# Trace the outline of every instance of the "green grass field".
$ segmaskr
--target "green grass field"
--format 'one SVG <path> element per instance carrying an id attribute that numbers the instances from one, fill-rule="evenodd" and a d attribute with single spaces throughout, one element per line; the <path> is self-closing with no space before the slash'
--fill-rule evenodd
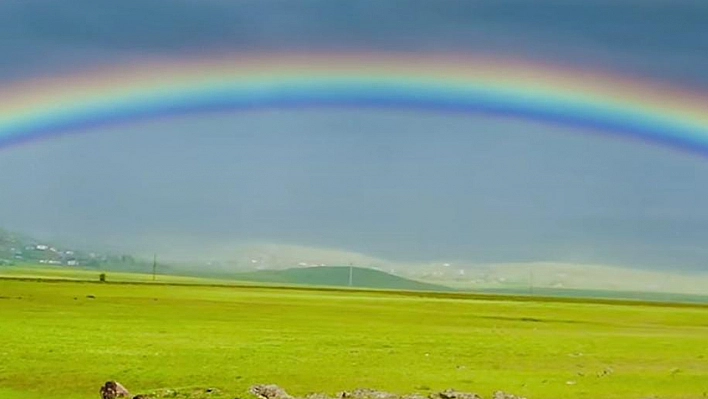
<path id="1" fill-rule="evenodd" d="M 372 269 L 356 267 L 352 269 L 352 286 L 349 288 L 349 267 L 316 267 L 234 273 L 218 276 L 192 276 L 165 274 L 158 274 L 154 280 L 152 274 L 72 268 L 60 266 L 55 267 L 40 265 L 0 266 L 0 278 L 83 281 L 98 281 L 100 273 L 105 273 L 108 282 L 119 282 L 203 285 L 280 286 L 298 286 L 363 289 L 421 291 L 448 292 L 455 290 L 446 286 L 426 283 L 400 277 Z"/>
<path id="2" fill-rule="evenodd" d="M 708 307 L 518 301 L 442 298 L 374 292 L 316 291 L 278 288 L 104 284 L 80 282 L 41 282 L 0 280 L 0 399 L 71 399 L 98 398 L 97 389 L 107 379 L 117 379 L 135 391 L 196 386 L 217 387 L 228 393 L 224 398 L 244 397 L 248 387 L 257 383 L 277 383 L 298 395 L 318 390 L 330 393 L 362 386 L 404 393 L 452 388 L 474 391 L 488 397 L 497 388 L 533 398 L 705 398 L 708 394 Z"/>
<path id="3" fill-rule="evenodd" d="M 676 293 L 608 290 L 576 289 L 548 288 L 537 288 L 533 289 L 533 296 L 564 298 L 579 298 L 591 300 L 598 299 L 641 301 L 684 303 L 692 303 L 708 305 L 708 296 L 703 295 Z M 522 288 L 482 288 L 475 290 L 476 293 L 485 294 L 510 295 L 529 295 L 529 290 L 527 286 Z"/>

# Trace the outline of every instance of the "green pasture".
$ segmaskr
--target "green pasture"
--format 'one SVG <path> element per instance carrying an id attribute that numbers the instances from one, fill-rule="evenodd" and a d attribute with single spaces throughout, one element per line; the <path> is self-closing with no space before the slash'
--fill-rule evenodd
<path id="1" fill-rule="evenodd" d="M 151 274 L 109 270 L 83 269 L 60 266 L 55 267 L 40 265 L 0 266 L 0 278 L 9 277 L 20 279 L 38 279 L 92 281 L 98 281 L 100 274 L 104 273 L 108 282 L 124 282 L 176 284 L 231 285 L 246 285 L 293 286 L 291 285 L 330 287 L 349 287 L 350 267 L 323 267 L 297 268 L 281 270 L 267 270 L 221 274 L 183 275 L 190 273 L 197 273 L 198 270 L 169 270 L 170 272 L 183 274 L 158 274 L 154 278 Z M 421 291 L 454 291 L 450 287 L 411 280 L 372 269 L 355 267 L 351 271 L 352 288 Z"/>
<path id="2" fill-rule="evenodd" d="M 196 286 L 0 280 L 0 399 L 98 399 L 98 387 L 107 379 L 116 379 L 137 393 L 161 388 L 214 387 L 224 392 L 223 398 L 245 398 L 248 387 L 258 383 L 277 383 L 298 396 L 318 390 L 329 393 L 363 387 L 406 393 L 426 393 L 447 388 L 473 391 L 488 397 L 499 388 L 532 399 L 595 398 L 704 398 L 708 396 L 708 307 L 586 303 L 474 299 L 370 292 L 324 291 L 237 286 Z"/>
<path id="3" fill-rule="evenodd" d="M 72 268 L 63 266 L 59 267 L 28 265 L 20 266 L 8 266 L 0 267 L 0 277 L 7 277 L 19 279 L 65 280 L 88 281 L 98 282 L 100 273 L 105 273 L 107 277 L 107 282 L 153 282 L 153 276 L 148 273 L 141 273 Z M 212 278 L 157 274 L 154 282 L 176 284 L 229 284 L 228 280 Z"/>

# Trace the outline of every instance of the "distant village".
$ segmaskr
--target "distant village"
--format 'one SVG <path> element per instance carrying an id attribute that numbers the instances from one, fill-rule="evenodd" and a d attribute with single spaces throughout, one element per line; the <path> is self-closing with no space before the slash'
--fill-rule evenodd
<path id="1" fill-rule="evenodd" d="M 6 264 L 31 262 L 36 263 L 54 265 L 79 266 L 82 261 L 78 259 L 75 250 L 62 250 L 46 244 L 34 244 L 24 246 L 20 248 L 12 247 L 8 248 L 9 254 L 5 254 L 5 258 L 0 260 L 0 262 Z M 86 258 L 83 262 L 87 262 Z"/>
<path id="2" fill-rule="evenodd" d="M 81 266 L 90 267 L 97 267 L 103 264 L 110 263 L 135 263 L 135 259 L 129 255 L 110 255 L 91 252 L 86 252 L 73 249 L 61 248 L 55 245 L 50 244 L 16 235 L 0 230 L 0 265 L 7 265 L 24 264 L 28 263 L 75 267 Z"/>

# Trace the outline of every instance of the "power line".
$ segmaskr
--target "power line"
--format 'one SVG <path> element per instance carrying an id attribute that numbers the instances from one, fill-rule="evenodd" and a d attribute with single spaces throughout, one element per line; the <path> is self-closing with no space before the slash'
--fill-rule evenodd
<path id="1" fill-rule="evenodd" d="M 152 280 L 155 281 L 156 279 L 157 258 L 157 256 L 155 253 L 153 258 L 152 275 Z"/>
<path id="2" fill-rule="evenodd" d="M 348 282 L 349 287 L 352 287 L 353 285 L 353 265 L 351 262 L 349 265 L 349 284 Z"/>

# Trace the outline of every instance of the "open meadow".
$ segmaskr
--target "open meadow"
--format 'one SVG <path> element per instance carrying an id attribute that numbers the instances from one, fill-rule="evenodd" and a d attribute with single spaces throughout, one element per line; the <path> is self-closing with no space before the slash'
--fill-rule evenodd
<path id="1" fill-rule="evenodd" d="M 364 387 L 403 393 L 426 393 L 447 388 L 477 392 L 488 398 L 494 390 L 503 390 L 533 399 L 589 398 L 708 398 L 708 307 L 672 305 L 586 303 L 445 297 L 411 293 L 357 292 L 259 287 L 196 286 L 0 280 L 0 399 L 95 399 L 102 382 L 115 378 L 137 393 L 161 388 L 216 387 L 224 393 L 224 398 L 247 397 L 247 388 L 256 383 L 277 383 L 297 396 L 317 391 L 330 393 Z"/>

